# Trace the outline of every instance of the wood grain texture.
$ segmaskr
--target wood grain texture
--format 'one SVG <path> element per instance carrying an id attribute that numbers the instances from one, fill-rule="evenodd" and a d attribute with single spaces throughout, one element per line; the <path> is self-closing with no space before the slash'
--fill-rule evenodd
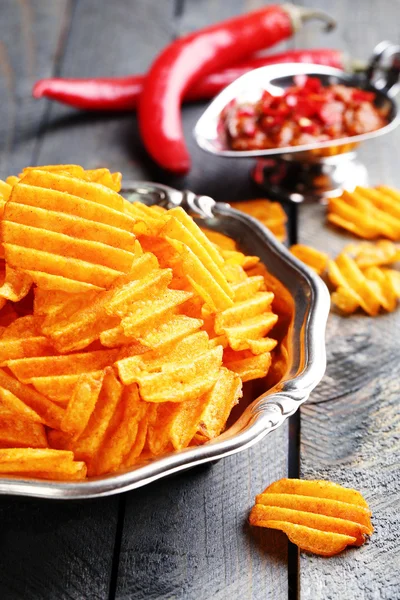
<path id="1" fill-rule="evenodd" d="M 116 598 L 120 600 L 170 599 L 181 600 L 223 600 L 229 598 L 242 598 L 246 600 L 286 599 L 288 594 L 287 573 L 287 542 L 279 533 L 257 528 L 250 528 L 247 521 L 249 511 L 254 502 L 254 496 L 271 482 L 287 474 L 287 427 L 283 426 L 250 450 L 220 461 L 211 466 L 202 467 L 173 478 L 166 479 L 127 495 L 127 503 L 120 559 L 120 566 Z"/>
<path id="2" fill-rule="evenodd" d="M 0 138 L 0 178 L 17 173 L 25 166 L 36 161 L 37 138 L 40 133 L 46 112 L 47 102 L 39 103 L 31 97 L 32 85 L 36 79 L 51 76 L 56 71 L 70 22 L 72 3 L 68 0 L 2 0 L 0 6 L 0 97 L 1 101 Z"/>
<path id="3" fill-rule="evenodd" d="M 0 597 L 5 600 L 101 600 L 108 598 L 117 516 L 117 498 L 80 502 L 61 502 L 19 498 L 0 498 L 1 544 L 0 569 Z"/>
<path id="4" fill-rule="evenodd" d="M 325 377 L 301 412 L 301 475 L 305 478 L 329 479 L 361 491 L 370 504 L 375 531 L 368 544 L 358 549 L 351 549 L 329 560 L 302 553 L 300 563 L 300 599 L 305 600 L 400 599 L 400 543 L 399 539 L 400 523 L 399 511 L 400 439 L 399 397 L 400 351 L 398 340 L 400 332 L 400 310 L 392 314 L 372 318 L 359 314 L 347 317 L 332 313 L 329 319 L 327 333 L 327 371 Z M 383 39 L 397 41 L 400 6 L 395 0 L 386 0 L 376 3 L 360 0 L 332 3 L 308 0 L 304 4 L 325 8 L 338 18 L 340 26 L 330 39 L 333 45 L 363 59 L 368 58 L 374 45 Z M 396 158 L 400 135 L 399 130 L 367 144 L 360 150 L 360 157 L 365 161 L 372 185 L 381 182 L 400 186 L 400 175 Z M 324 226 L 325 207 L 303 206 L 300 211 L 299 240 L 324 250 L 335 256 L 352 237 L 332 227 Z M 299 42 L 317 46 L 322 45 L 321 36 L 299 35 Z"/>

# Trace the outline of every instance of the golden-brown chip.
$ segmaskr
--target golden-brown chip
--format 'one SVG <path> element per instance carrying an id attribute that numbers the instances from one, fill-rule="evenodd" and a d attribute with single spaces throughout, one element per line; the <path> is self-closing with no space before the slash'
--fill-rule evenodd
<path id="1" fill-rule="evenodd" d="M 304 245 L 299 244 L 295 244 L 290 247 L 290 252 L 300 260 L 307 265 L 313 269 L 317 274 L 321 275 L 325 271 L 329 259 L 328 255 L 311 247 Z"/>
<path id="2" fill-rule="evenodd" d="M 282 479 L 273 483 L 261 494 L 256 497 L 256 503 L 250 514 L 250 524 L 258 526 L 279 529 L 285 532 L 291 541 L 304 550 L 326 556 L 331 556 L 341 551 L 348 545 L 362 545 L 367 535 L 372 535 L 371 513 L 366 502 L 359 492 L 328 481 L 304 481 L 296 479 Z"/>

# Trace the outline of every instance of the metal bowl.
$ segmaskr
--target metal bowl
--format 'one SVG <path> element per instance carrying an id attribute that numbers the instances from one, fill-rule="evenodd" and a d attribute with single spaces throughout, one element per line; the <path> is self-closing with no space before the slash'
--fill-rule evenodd
<path id="1" fill-rule="evenodd" d="M 259 256 L 271 274 L 285 286 L 293 302 L 293 312 L 287 332 L 288 363 L 285 375 L 273 387 L 252 400 L 248 405 L 239 403 L 241 414 L 237 414 L 235 421 L 222 435 L 202 446 L 192 447 L 135 465 L 128 471 L 71 483 L 55 482 L 31 479 L 20 479 L 9 476 L 0 478 L 0 493 L 54 499 L 80 499 L 106 496 L 134 489 L 171 474 L 245 450 L 277 428 L 305 402 L 324 374 L 326 364 L 325 353 L 325 329 L 330 303 L 329 294 L 325 285 L 320 278 L 290 254 L 263 225 L 253 218 L 233 209 L 228 204 L 218 204 L 210 198 L 176 190 L 156 184 L 137 182 L 122 191 L 132 201 L 140 200 L 148 204 L 158 204 L 169 207 L 180 205 L 209 228 L 226 234 L 235 239 L 244 251 Z"/>

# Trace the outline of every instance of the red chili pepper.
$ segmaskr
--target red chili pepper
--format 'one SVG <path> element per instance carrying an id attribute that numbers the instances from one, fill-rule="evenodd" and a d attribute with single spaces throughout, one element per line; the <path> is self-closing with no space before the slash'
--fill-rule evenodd
<path id="1" fill-rule="evenodd" d="M 33 89 L 33 97 L 38 98 L 45 97 L 83 110 L 123 111 L 136 109 L 143 86 L 145 75 L 122 77 L 82 79 L 53 78 L 38 80 Z M 223 70 L 205 77 L 187 91 L 184 97 L 185 101 L 193 101 L 212 98 L 237 78 L 254 69 L 273 64 L 288 63 L 307 63 L 318 64 L 346 70 L 350 62 L 342 52 L 331 49 L 317 49 L 305 50 L 291 50 L 277 54 L 255 57 Z"/>
<path id="2" fill-rule="evenodd" d="M 180 106 L 187 90 L 204 76 L 240 61 L 260 50 L 267 48 L 291 36 L 306 20 L 316 17 L 322 18 L 332 28 L 333 22 L 326 14 L 291 5 L 271 5 L 254 12 L 217 24 L 178 39 L 168 46 L 154 61 L 145 82 L 139 105 L 139 125 L 144 144 L 152 158 L 161 166 L 177 174 L 184 174 L 190 169 L 190 157 L 185 144 L 181 123 Z"/>

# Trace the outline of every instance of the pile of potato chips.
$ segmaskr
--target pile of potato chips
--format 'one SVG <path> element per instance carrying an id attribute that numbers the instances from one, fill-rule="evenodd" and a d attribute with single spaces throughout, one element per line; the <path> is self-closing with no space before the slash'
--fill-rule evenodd
<path id="1" fill-rule="evenodd" d="M 361 546 L 372 533 L 371 512 L 366 501 L 358 491 L 344 487 L 329 481 L 315 480 L 282 479 L 273 483 L 261 494 L 256 497 L 256 502 L 250 513 L 250 525 L 278 529 L 286 533 L 290 540 L 302 549 L 319 555 L 330 556 L 337 554 L 350 545 Z"/>
<path id="2" fill-rule="evenodd" d="M 393 241 L 400 241 L 400 192 L 388 186 L 381 185 L 375 188 L 357 187 L 354 192 L 344 191 L 340 197 L 329 199 L 327 217 L 328 222 L 346 230 L 364 239 L 386 238 Z"/>
<path id="3" fill-rule="evenodd" d="M 2 279 L 0 290 L 0 473 L 50 479 L 73 480 L 129 468 L 137 461 L 205 442 L 220 434 L 232 409 L 242 395 L 242 382 L 267 376 L 278 340 L 268 336 L 277 324 L 280 298 L 274 298 L 274 284 L 257 257 L 246 256 L 237 250 L 233 241 L 220 234 L 204 233 L 180 207 L 169 210 L 126 201 L 120 194 L 120 176 L 105 169 L 87 171 L 73 164 L 24 169 L 21 175 L 0 183 L 2 222 Z"/>
<path id="4" fill-rule="evenodd" d="M 395 311 L 400 297 L 400 271 L 389 267 L 400 261 L 400 247 L 392 242 L 384 240 L 375 243 L 371 242 L 352 243 L 345 247 L 333 261 L 326 254 L 308 246 L 300 245 L 291 246 L 291 252 L 320 275 L 326 276 L 327 282 L 333 289 L 331 297 L 333 304 L 346 314 L 351 314 L 360 308 L 371 316 L 376 316 L 382 309 L 388 312 Z"/>

